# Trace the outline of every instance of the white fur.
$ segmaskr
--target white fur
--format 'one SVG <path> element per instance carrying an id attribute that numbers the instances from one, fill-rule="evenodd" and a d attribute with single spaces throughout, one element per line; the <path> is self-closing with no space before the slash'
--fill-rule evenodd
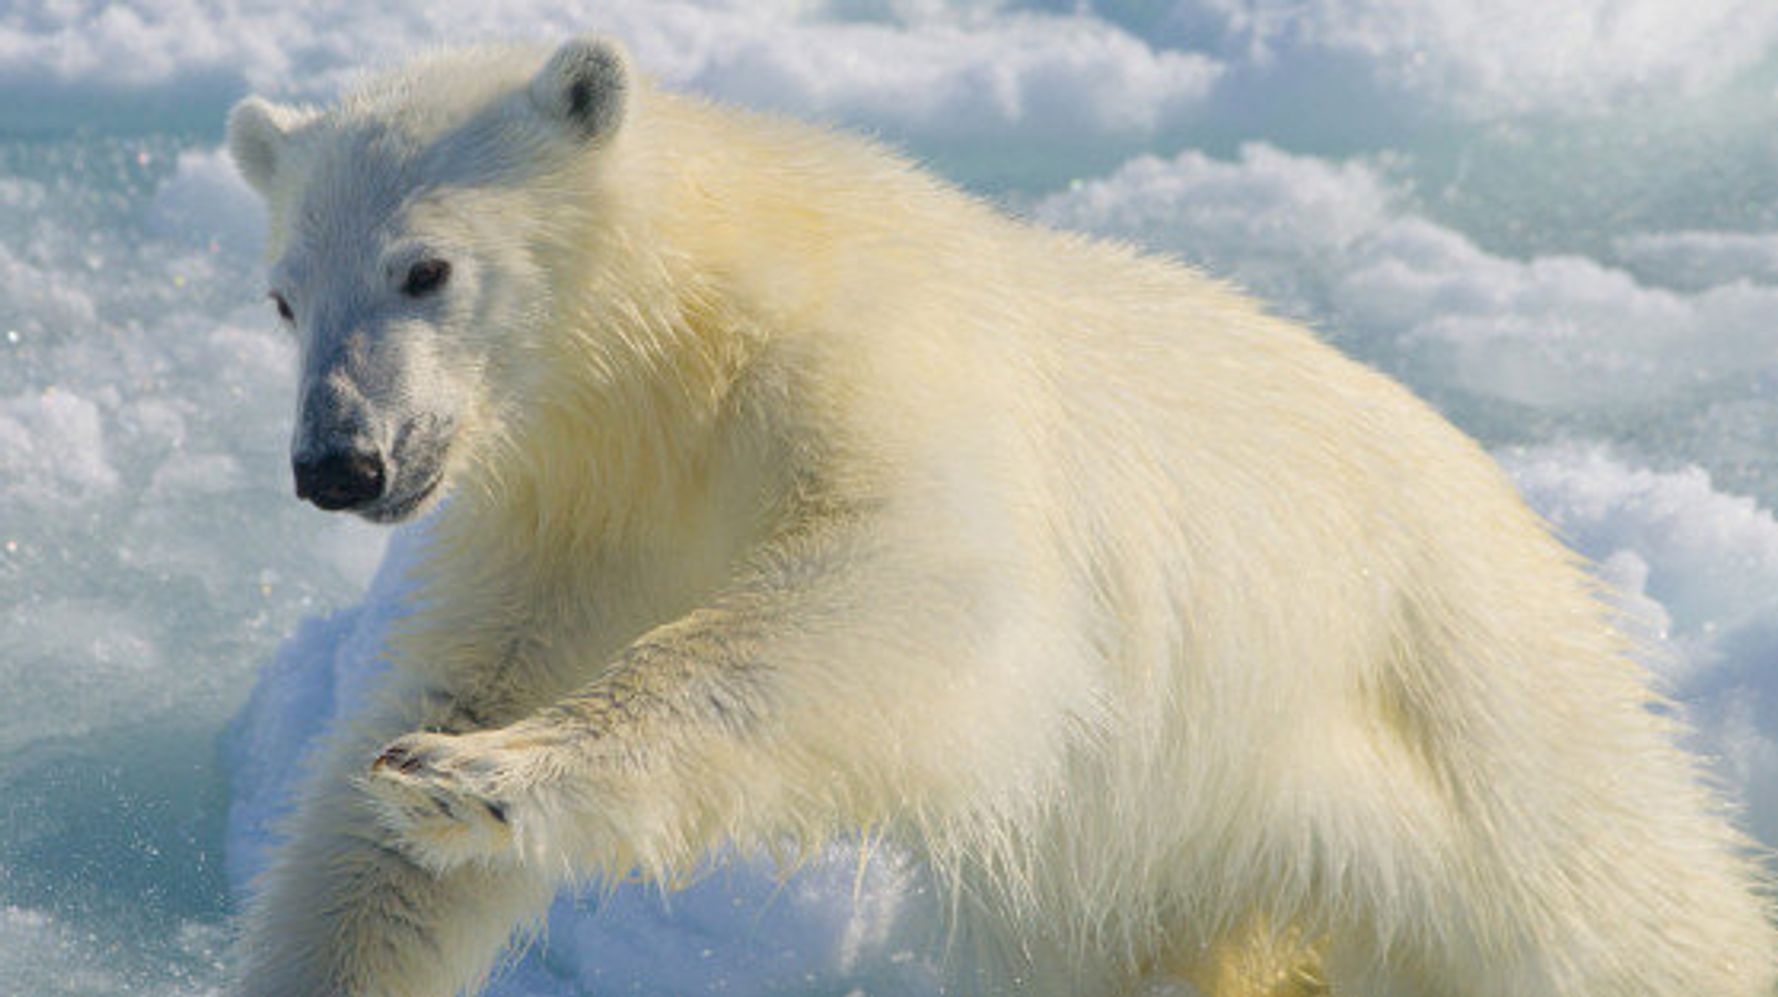
<path id="1" fill-rule="evenodd" d="M 503 941 L 567 878 L 681 880 L 722 843 L 802 855 L 836 833 L 887 833 L 928 858 L 949 890 L 962 992 L 1119 994 L 1189 976 L 1207 993 L 1291 992 L 1285 975 L 1321 972 L 1336 994 L 1490 997 L 1768 997 L 1778 976 L 1778 942 L 1747 854 L 1572 556 L 1554 542 L 1482 451 L 1403 390 L 1219 284 L 1166 261 L 1013 222 L 866 143 L 647 89 L 606 42 L 583 39 L 557 54 L 492 48 L 442 54 L 382 79 L 321 114 L 244 105 L 230 144 L 270 203 L 275 267 L 309 348 L 349 326 L 370 359 L 350 377 L 421 384 L 366 399 L 384 425 L 445 412 L 453 499 L 438 519 L 419 612 L 396 645 L 397 676 L 373 719 L 337 737 L 248 913 L 241 994 L 447 995 L 482 981 Z M 381 261 L 417 242 L 453 259 L 452 285 L 421 315 L 388 289 Z"/>

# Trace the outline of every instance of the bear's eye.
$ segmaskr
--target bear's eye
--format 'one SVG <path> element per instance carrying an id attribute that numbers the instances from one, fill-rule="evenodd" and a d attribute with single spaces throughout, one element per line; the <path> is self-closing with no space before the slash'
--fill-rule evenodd
<path id="1" fill-rule="evenodd" d="M 401 289 L 402 293 L 410 297 L 422 297 L 435 292 L 445 285 L 450 275 L 451 267 L 448 262 L 440 259 L 428 259 L 413 264 L 408 271 Z"/>
<path id="2" fill-rule="evenodd" d="M 287 322 L 294 322 L 294 311 L 286 299 L 279 292 L 273 291 L 267 295 L 273 302 L 281 319 Z"/>

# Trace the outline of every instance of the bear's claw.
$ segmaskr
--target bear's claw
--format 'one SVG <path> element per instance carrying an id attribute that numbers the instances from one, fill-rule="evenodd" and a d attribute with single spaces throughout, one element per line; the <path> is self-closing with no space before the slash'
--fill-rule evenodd
<path id="1" fill-rule="evenodd" d="M 397 771 L 405 774 L 415 772 L 423 763 L 421 756 L 410 753 L 408 749 L 400 745 L 392 745 L 384 750 L 372 764 L 372 772 L 386 766 L 394 766 Z"/>

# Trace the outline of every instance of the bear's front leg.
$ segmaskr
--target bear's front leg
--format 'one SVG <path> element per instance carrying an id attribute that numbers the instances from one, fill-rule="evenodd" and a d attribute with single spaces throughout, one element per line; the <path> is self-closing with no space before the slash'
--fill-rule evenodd
<path id="1" fill-rule="evenodd" d="M 634 873 L 669 882 L 691 872 L 719 846 L 811 846 L 842 829 L 880 824 L 910 810 L 930 814 L 975 800 L 981 787 L 1053 770 L 1054 739 L 1033 736 L 1029 717 L 1055 711 L 1055 687 L 1021 683 L 1010 661 L 1027 653 L 1025 631 L 1008 629 L 1008 620 L 1026 618 L 1017 586 L 998 580 L 1000 562 L 948 548 L 945 559 L 909 558 L 910 534 L 814 524 L 796 538 L 752 559 L 758 571 L 741 577 L 704 607 L 644 634 L 614 660 L 588 668 L 597 679 L 506 727 L 460 735 L 409 733 L 362 757 L 363 782 L 399 848 L 430 868 L 516 865 L 553 874 L 622 878 Z M 982 698 L 1010 705 L 984 722 L 979 707 Z M 1028 744 L 1032 750 L 1008 754 L 997 745 Z"/>

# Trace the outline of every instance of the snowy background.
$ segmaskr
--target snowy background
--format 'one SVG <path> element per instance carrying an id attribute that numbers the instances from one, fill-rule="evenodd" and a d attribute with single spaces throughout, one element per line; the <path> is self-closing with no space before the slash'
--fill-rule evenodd
<path id="1" fill-rule="evenodd" d="M 591 27 L 612 31 L 670 85 L 874 132 L 984 196 L 1044 222 L 1138 241 L 1240 281 L 1358 357 L 1404 379 L 1495 450 L 1539 510 L 1621 590 L 1624 606 L 1665 649 L 1652 664 L 1687 707 L 1752 833 L 1778 847 L 1778 443 L 1778 5 L 1766 0 L 1135 0 L 972 3 L 937 0 L 556 0 L 293 4 L 268 0 L 0 0 L 0 992 L 37 995 L 202 994 L 217 990 L 228 923 L 307 738 L 363 689 L 413 541 L 311 510 L 290 498 L 286 458 L 293 352 L 263 299 L 261 212 L 218 151 L 225 109 L 245 92 L 324 99 L 359 69 L 438 43 L 496 36 L 554 38 Z M 932 908 L 917 871 L 880 852 L 864 868 L 849 851 L 782 885 L 757 868 L 722 872 L 667 905 L 645 890 L 560 901 L 546 931 L 496 988 L 503 994 L 930 993 L 933 949 L 916 939 Z"/>

